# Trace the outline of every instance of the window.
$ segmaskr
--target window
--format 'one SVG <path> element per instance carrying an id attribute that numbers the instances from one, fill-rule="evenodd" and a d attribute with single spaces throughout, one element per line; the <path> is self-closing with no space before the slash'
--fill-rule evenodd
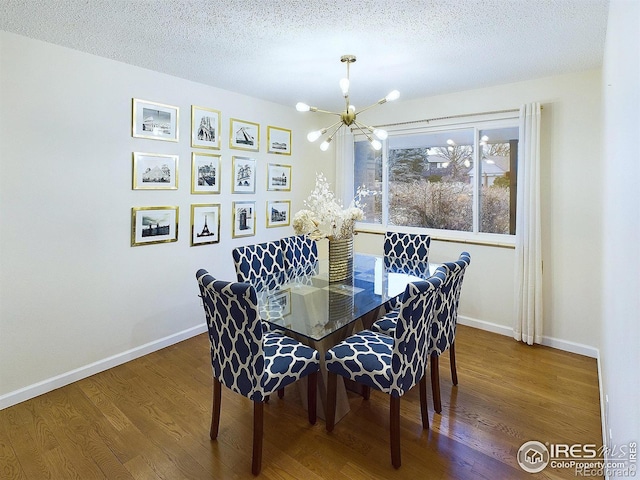
<path id="1" fill-rule="evenodd" d="M 471 124 L 454 128 L 425 129 L 409 133 L 391 132 L 381 151 L 375 152 L 366 139 L 356 138 L 354 150 L 354 187 L 362 185 L 377 192 L 377 196 L 367 197 L 369 201 L 365 208 L 365 223 L 424 228 L 463 232 L 513 235 L 515 230 L 516 169 L 517 161 L 518 127 L 511 121 L 488 125 Z"/>

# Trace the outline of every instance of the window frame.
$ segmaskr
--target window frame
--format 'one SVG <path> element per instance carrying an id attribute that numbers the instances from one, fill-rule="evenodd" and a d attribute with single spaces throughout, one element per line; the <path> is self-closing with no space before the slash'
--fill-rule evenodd
<path id="1" fill-rule="evenodd" d="M 427 233 L 435 240 L 474 244 L 497 246 L 511 248 L 515 247 L 515 234 L 504 234 L 480 232 L 480 191 L 482 178 L 478 173 L 479 163 L 480 131 L 501 128 L 520 128 L 518 112 L 491 118 L 470 118 L 464 121 L 457 120 L 453 121 L 430 122 L 426 125 L 407 128 L 386 128 L 390 137 L 382 142 L 382 223 L 376 223 L 356 222 L 356 232 L 381 234 L 390 229 L 410 233 Z M 388 147 L 389 139 L 395 136 L 417 134 L 423 134 L 466 129 L 473 129 L 474 140 L 473 147 L 474 154 L 473 169 L 473 196 L 472 201 L 473 223 L 472 232 L 396 225 L 389 225 L 389 176 Z M 355 142 L 366 141 L 366 136 L 354 132 L 351 153 L 351 170 L 355 171 Z M 354 185 L 350 184 L 344 189 L 353 193 Z M 521 160 L 518 154 L 518 165 Z M 522 135 L 519 131 L 519 141 Z"/>

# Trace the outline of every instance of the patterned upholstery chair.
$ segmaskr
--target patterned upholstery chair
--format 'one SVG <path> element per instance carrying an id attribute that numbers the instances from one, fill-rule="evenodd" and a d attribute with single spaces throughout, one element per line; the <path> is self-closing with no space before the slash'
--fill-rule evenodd
<path id="1" fill-rule="evenodd" d="M 442 413 L 439 377 L 439 356 L 449 349 L 451 375 L 453 386 L 458 384 L 455 356 L 455 337 L 457 324 L 459 300 L 465 272 L 470 262 L 470 254 L 463 251 L 457 261 L 443 264 L 449 271 L 447 280 L 441 289 L 441 298 L 437 307 L 436 316 L 431 329 L 429 353 L 434 409 L 437 413 Z"/>
<path id="2" fill-rule="evenodd" d="M 256 476 L 261 470 L 263 427 L 263 411 L 264 403 L 270 394 L 308 375 L 308 417 L 311 424 L 316 423 L 316 405 L 317 373 L 319 369 L 319 355 L 317 351 L 298 342 L 289 337 L 273 332 L 263 332 L 258 312 L 256 293 L 254 287 L 245 283 L 234 283 L 215 280 L 205 269 L 199 269 L 196 275 L 203 302 L 208 329 L 213 373 L 213 403 L 210 433 L 211 440 L 217 438 L 220 419 L 221 385 L 252 400 L 254 404 L 252 472 Z"/>
<path id="3" fill-rule="evenodd" d="M 284 276 L 285 268 L 283 252 L 279 241 L 276 241 L 233 248 L 232 254 L 238 282 L 251 283 L 258 291 L 269 290 L 273 290 L 284 282 Z"/>
<path id="4" fill-rule="evenodd" d="M 441 287 L 439 297 L 435 308 L 436 312 L 434 321 L 429 332 L 429 352 L 434 409 L 437 413 L 441 413 L 441 401 L 439 381 L 439 356 L 449 348 L 452 382 L 456 386 L 458 382 L 455 358 L 455 335 L 457 323 L 457 312 L 462 284 L 466 268 L 470 263 L 470 254 L 462 251 L 458 261 L 445 263 L 436 271 L 446 270 L 447 274 L 447 280 Z M 371 330 L 380 333 L 393 336 L 399 314 L 399 310 L 393 310 L 372 324 Z"/>
<path id="5" fill-rule="evenodd" d="M 413 234 L 387 231 L 385 234 L 384 246 L 385 268 L 391 271 L 399 271 L 403 273 L 415 274 L 413 266 L 422 266 L 428 264 L 428 258 L 431 239 L 429 235 L 423 234 Z M 388 313 L 400 307 L 400 298 L 387 302 L 384 306 L 384 313 Z"/>
<path id="6" fill-rule="evenodd" d="M 429 335 L 434 315 L 434 308 L 439 289 L 447 277 L 443 270 L 436 273 L 426 281 L 410 283 L 404 292 L 396 328 L 392 337 L 369 330 L 365 330 L 353 335 L 326 352 L 325 360 L 328 372 L 326 426 L 329 433 L 334 429 L 335 417 L 337 374 L 390 395 L 390 446 L 392 463 L 395 468 L 399 468 L 401 464 L 400 443 L 400 397 L 416 384 L 420 383 L 420 392 L 422 425 L 426 430 L 429 426 L 426 402 L 426 371 L 428 359 Z"/>
<path id="7" fill-rule="evenodd" d="M 285 268 L 290 275 L 298 277 L 315 273 L 316 266 L 318 259 L 318 252 L 316 242 L 305 235 L 297 235 L 284 238 L 280 240 L 282 251 L 283 249 Z"/>
<path id="8" fill-rule="evenodd" d="M 430 243 L 431 239 L 429 235 L 421 234 L 415 234 L 395 232 L 385 232 L 384 255 L 390 257 L 407 258 L 427 262 L 428 258 Z"/>

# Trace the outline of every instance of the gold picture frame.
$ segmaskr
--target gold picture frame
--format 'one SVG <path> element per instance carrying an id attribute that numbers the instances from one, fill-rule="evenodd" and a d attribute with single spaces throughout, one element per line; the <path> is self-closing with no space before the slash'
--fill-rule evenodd
<path id="1" fill-rule="evenodd" d="M 292 169 L 291 165 L 269 163 L 267 166 L 267 191 L 291 191 L 291 177 Z"/>
<path id="2" fill-rule="evenodd" d="M 176 242 L 178 239 L 178 230 L 179 206 L 151 206 L 149 207 L 132 207 L 131 214 L 131 246 L 137 246 L 162 243 Z"/>
<path id="3" fill-rule="evenodd" d="M 191 148 L 213 149 L 219 150 L 221 143 L 221 112 L 215 109 L 191 105 Z"/>
<path id="4" fill-rule="evenodd" d="M 288 226 L 290 225 L 291 200 L 269 200 L 266 204 L 266 227 L 270 228 Z"/>
<path id="5" fill-rule="evenodd" d="M 132 190 L 174 190 L 178 189 L 178 155 L 172 155 L 151 153 L 133 152 L 132 159 Z"/>
<path id="6" fill-rule="evenodd" d="M 221 155 L 197 152 L 192 152 L 191 185 L 191 194 L 220 194 L 221 182 Z"/>
<path id="7" fill-rule="evenodd" d="M 219 204 L 191 204 L 191 246 L 198 246 L 219 243 L 220 239 L 220 219 L 221 205 Z"/>
<path id="8" fill-rule="evenodd" d="M 267 126 L 267 152 L 269 153 L 283 155 L 291 155 L 291 144 L 292 134 L 291 130 L 272 126 Z"/>
<path id="9" fill-rule="evenodd" d="M 256 159 L 248 157 L 234 156 L 232 158 L 232 193 L 237 194 L 254 194 L 256 190 Z"/>
<path id="10" fill-rule="evenodd" d="M 232 238 L 254 236 L 256 233 L 256 220 L 255 201 L 243 201 L 241 202 L 233 202 L 232 209 L 232 219 L 233 223 L 232 228 Z"/>
<path id="11" fill-rule="evenodd" d="M 179 136 L 179 107 L 171 105 L 132 98 L 132 136 L 136 138 L 140 138 L 178 142 Z"/>
<path id="12" fill-rule="evenodd" d="M 235 149 L 253 151 L 259 151 L 260 135 L 260 124 L 232 118 L 230 120 L 230 132 L 229 147 Z"/>

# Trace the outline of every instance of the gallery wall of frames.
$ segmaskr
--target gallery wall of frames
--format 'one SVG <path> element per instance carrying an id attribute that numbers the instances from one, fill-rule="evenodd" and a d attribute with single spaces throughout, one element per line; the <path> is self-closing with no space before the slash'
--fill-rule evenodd
<path id="1" fill-rule="evenodd" d="M 232 239 L 256 235 L 256 216 L 265 215 L 266 228 L 290 226 L 291 200 L 281 198 L 281 192 L 291 192 L 292 165 L 283 158 L 291 155 L 292 133 L 290 129 L 270 125 L 262 126 L 251 121 L 231 117 L 224 119 L 221 111 L 207 106 L 191 105 L 189 141 L 191 149 L 191 159 L 180 159 L 178 155 L 149 151 L 149 141 L 132 153 L 132 190 L 178 190 L 179 166 L 189 165 L 190 189 L 193 200 L 190 204 L 190 246 L 212 245 L 220 242 L 221 231 L 229 228 Z M 180 107 L 172 105 L 132 98 L 131 137 L 178 143 L 182 141 L 179 130 Z M 179 205 L 144 205 L 131 208 L 131 247 L 178 241 Z M 216 201 L 216 195 L 221 193 L 221 182 L 226 174 L 231 180 L 232 201 L 226 202 Z M 260 188 L 272 193 L 261 206 L 253 196 Z M 256 185 L 257 169 L 265 169 L 266 185 Z M 266 140 L 266 146 L 261 146 L 261 132 Z M 231 222 L 221 223 L 221 217 L 230 218 Z M 229 155 L 221 153 L 228 146 Z"/>

